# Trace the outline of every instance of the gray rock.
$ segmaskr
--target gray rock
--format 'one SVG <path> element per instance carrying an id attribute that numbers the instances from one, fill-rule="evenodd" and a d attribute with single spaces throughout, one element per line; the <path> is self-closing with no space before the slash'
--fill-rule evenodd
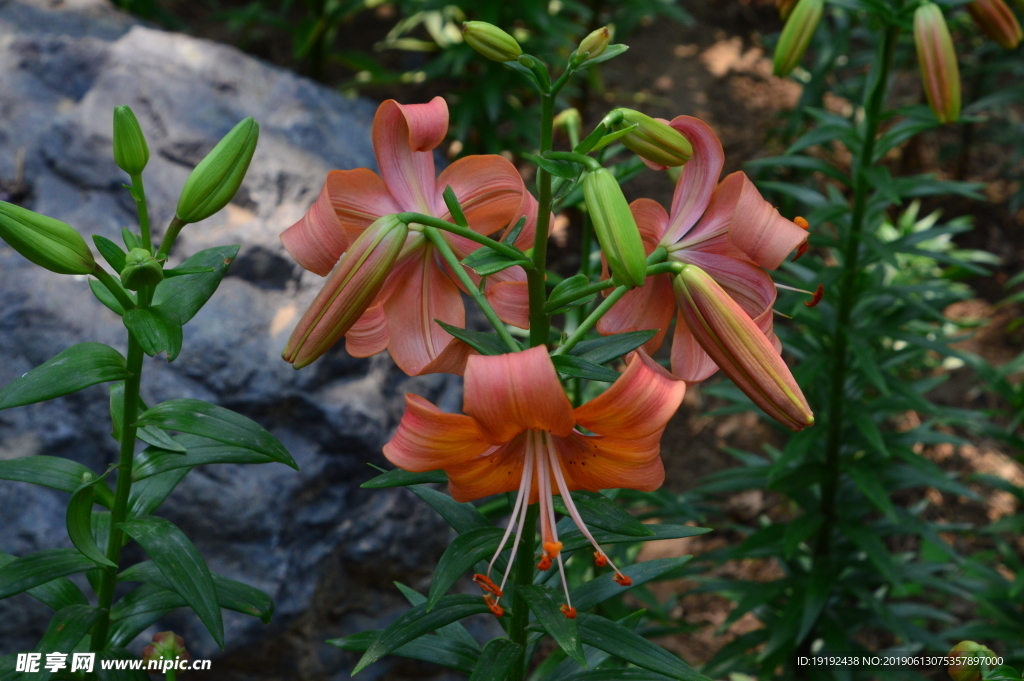
<path id="1" fill-rule="evenodd" d="M 195 541 L 213 570 L 263 589 L 274 598 L 278 612 L 270 625 L 226 612 L 228 650 L 221 654 L 193 616 L 177 612 L 146 633 L 171 628 L 184 635 L 194 658 L 213 657 L 218 679 L 345 679 L 356 657 L 325 645 L 326 639 L 384 625 L 406 608 L 391 582 L 396 579 L 423 588 L 449 536 L 445 523 L 406 490 L 360 491 L 402 411 L 402 393 L 414 391 L 451 408 L 459 403 L 459 385 L 453 377 L 404 378 L 385 354 L 369 361 L 349 359 L 340 348 L 299 373 L 279 358 L 293 325 L 323 281 L 295 266 L 278 242 L 278 232 L 298 218 L 314 199 L 328 169 L 374 166 L 370 135 L 374 104 L 341 95 L 227 47 L 142 26 L 98 0 L 0 2 L 0 187 L 29 208 L 62 219 L 89 236 L 99 234 L 117 241 L 122 225 L 136 225 L 136 214 L 110 150 L 112 107 L 130 104 L 148 137 L 152 157 L 145 176 L 154 229 L 160 232 L 172 216 L 178 192 L 193 165 L 240 119 L 251 114 L 261 123 L 261 140 L 242 190 L 227 210 L 182 232 L 172 264 L 202 249 L 229 243 L 242 243 L 241 253 L 214 298 L 186 329 L 184 351 L 172 365 L 160 358 L 147 361 L 143 392 L 149 404 L 180 396 L 210 400 L 246 414 L 270 429 L 286 444 L 302 468 L 299 474 L 281 465 L 209 467 L 192 471 L 160 511 Z M 124 349 L 127 335 L 118 318 L 94 300 L 84 277 L 62 277 L 38 269 L 0 242 L 0 384 L 10 380 L 75 343 L 89 339 Z M 52 402 L 0 412 L 0 458 L 43 454 L 69 457 L 102 472 L 116 457 L 103 385 Z M 15 555 L 68 544 L 63 513 L 67 495 L 22 484 L 0 482 L 0 549 Z M 48 609 L 22 596 L 0 602 L 0 655 L 33 648 L 48 621 Z M 384 662 L 367 671 L 366 678 L 429 678 L 439 673 L 427 665 Z M 14 187 L 19 150 L 24 154 L 24 186 Z M 130 648 L 139 651 L 147 638 L 141 636 Z"/>

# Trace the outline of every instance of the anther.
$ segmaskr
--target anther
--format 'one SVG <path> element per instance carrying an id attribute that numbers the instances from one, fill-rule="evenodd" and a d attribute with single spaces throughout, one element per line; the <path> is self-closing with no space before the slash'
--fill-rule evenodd
<path id="1" fill-rule="evenodd" d="M 552 566 L 552 559 L 545 555 L 536 566 L 538 570 L 544 571 L 549 570 Z"/>
<path id="2" fill-rule="evenodd" d="M 631 578 L 625 575 L 620 572 L 616 572 L 615 576 L 612 578 L 615 582 L 624 587 L 628 587 L 632 585 L 632 581 Z"/>
<path id="3" fill-rule="evenodd" d="M 494 583 L 492 579 L 485 575 L 477 573 L 473 577 L 473 581 L 477 583 L 484 591 L 489 592 L 499 597 L 503 596 L 502 590 Z"/>
<path id="4" fill-rule="evenodd" d="M 594 552 L 594 562 L 595 566 L 599 568 L 607 566 L 608 562 L 607 556 L 605 554 L 598 552 Z"/>
<path id="5" fill-rule="evenodd" d="M 798 216 L 793 219 L 793 221 L 795 224 L 805 230 L 809 230 L 809 224 L 807 220 L 800 216 Z"/>
<path id="6" fill-rule="evenodd" d="M 484 597 L 485 602 L 492 613 L 497 617 L 502 617 L 504 614 L 504 609 L 490 594 L 485 594 Z"/>
<path id="7" fill-rule="evenodd" d="M 561 613 L 568 619 L 572 620 L 576 619 L 577 615 L 576 609 L 566 604 L 561 604 L 560 609 Z"/>
<path id="8" fill-rule="evenodd" d="M 804 304 L 808 307 L 814 307 L 818 305 L 822 299 L 824 292 L 824 288 L 823 284 L 819 284 L 810 301 L 804 301 Z"/>
<path id="9" fill-rule="evenodd" d="M 556 542 L 547 542 L 543 544 L 545 556 L 552 559 L 559 555 L 563 547 L 562 542 Z"/>
<path id="10" fill-rule="evenodd" d="M 797 254 L 794 256 L 793 261 L 795 261 L 801 257 L 808 249 L 809 246 L 807 241 L 803 241 L 805 242 L 801 243 L 797 250 Z"/>

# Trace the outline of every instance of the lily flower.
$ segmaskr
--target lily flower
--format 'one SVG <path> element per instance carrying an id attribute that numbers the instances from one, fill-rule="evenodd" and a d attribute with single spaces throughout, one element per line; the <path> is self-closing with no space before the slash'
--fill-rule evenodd
<path id="1" fill-rule="evenodd" d="M 696 118 L 680 115 L 669 124 L 690 140 L 694 151 L 691 160 L 684 166 L 675 191 L 670 214 L 656 201 L 641 198 L 630 204 L 648 254 L 660 246 L 668 250 L 668 261 L 699 266 L 733 298 L 778 350 L 782 349 L 773 331 L 772 307 L 778 293 L 772 279 L 762 268 L 776 269 L 790 252 L 804 245 L 809 235 L 801 226 L 782 217 L 762 196 L 743 172 L 736 172 L 717 182 L 725 161 L 721 143 L 709 126 Z M 652 355 L 662 344 L 673 317 L 677 317 L 671 356 L 672 374 L 692 384 L 710 377 L 719 368 L 684 315 L 678 314 L 670 273 L 647 277 L 645 285 L 628 292 L 598 323 L 598 331 L 604 335 L 657 328 L 658 332 L 644 347 Z"/>
<path id="2" fill-rule="evenodd" d="M 427 104 L 402 105 L 390 99 L 379 106 L 374 121 L 372 134 L 380 175 L 366 168 L 330 171 L 318 198 L 302 218 L 280 235 L 284 246 L 302 267 L 326 277 L 367 227 L 383 216 L 412 211 L 452 222 L 442 194 L 450 184 L 471 228 L 481 234 L 493 235 L 514 224 L 522 215 L 528 220 L 515 245 L 525 247 L 534 239 L 536 204 L 513 164 L 498 155 L 467 156 L 451 164 L 435 177 L 433 150 L 444 140 L 448 127 L 448 109 L 444 99 L 437 97 Z M 470 349 L 443 330 L 435 319 L 460 327 L 465 326 L 465 310 L 458 287 L 432 243 L 413 225 L 399 256 L 375 299 L 344 335 L 349 355 L 367 357 L 388 349 L 397 365 L 409 375 L 442 372 L 461 373 Z M 526 326 L 528 304 L 524 271 L 518 266 L 488 277 L 486 293 L 498 315 L 509 323 Z M 460 260 L 479 246 L 474 241 L 441 231 Z M 320 355 L 329 348 L 319 346 Z"/>
<path id="3" fill-rule="evenodd" d="M 566 397 L 546 348 L 536 347 L 522 352 L 493 356 L 470 356 L 465 370 L 463 414 L 445 414 L 427 400 L 412 394 L 406 396 L 406 411 L 393 438 L 383 447 L 384 454 L 394 465 L 414 473 L 442 469 L 448 474 L 451 496 L 460 503 L 518 489 L 510 523 L 485 575 L 474 577 L 487 593 L 487 601 L 496 616 L 504 612 L 499 604 L 509 571 L 498 586 L 490 577 L 494 564 L 516 527 L 509 564 L 513 565 L 529 503 L 539 502 L 543 554 L 537 567 L 548 570 L 557 561 L 567 596 L 562 611 L 569 619 L 575 616 L 567 590 L 552 496 L 559 493 L 573 521 L 594 547 L 596 566 L 611 565 L 620 584 L 632 583 L 608 558 L 586 526 L 570 495 L 570 491 L 622 487 L 651 492 L 661 486 L 665 476 L 660 454 L 660 439 L 667 423 L 683 399 L 686 384 L 672 376 L 640 350 L 633 354 L 620 378 L 602 395 L 574 410 Z"/>

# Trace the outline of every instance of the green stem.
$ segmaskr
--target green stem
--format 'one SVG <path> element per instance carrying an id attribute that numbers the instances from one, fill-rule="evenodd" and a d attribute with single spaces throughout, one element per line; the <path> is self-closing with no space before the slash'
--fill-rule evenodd
<path id="1" fill-rule="evenodd" d="M 181 220 L 175 215 L 168 227 L 163 239 L 159 250 L 155 257 L 158 260 L 162 260 L 167 257 L 180 231 L 187 223 Z"/>
<path id="2" fill-rule="evenodd" d="M 552 179 L 550 174 L 542 168 L 538 168 L 537 180 L 539 197 L 537 221 L 533 252 L 534 269 L 527 272 L 530 314 L 530 343 L 531 347 L 547 344 L 550 330 L 550 316 L 545 312 L 546 292 L 545 279 L 552 196 Z M 554 93 L 548 92 L 542 96 L 540 150 L 541 156 L 552 149 L 552 143 L 554 100 Z"/>
<path id="3" fill-rule="evenodd" d="M 439 251 L 457 277 L 488 319 L 501 339 L 511 351 L 517 352 L 521 349 L 491 306 L 484 295 L 472 280 L 444 237 L 439 232 L 436 228 L 428 226 L 423 230 L 426 235 Z"/>
<path id="4" fill-rule="evenodd" d="M 598 306 L 562 344 L 550 354 L 555 355 L 561 355 L 566 353 L 585 338 L 587 334 L 597 323 L 631 288 L 624 286 L 619 286 Z"/>
<path id="5" fill-rule="evenodd" d="M 143 246 L 148 251 L 152 251 L 151 232 L 142 174 L 141 173 L 131 175 L 132 187 L 132 196 L 135 201 L 137 208 Z"/>
<path id="6" fill-rule="evenodd" d="M 570 295 L 565 297 L 554 299 L 547 303 L 546 309 L 551 310 L 556 310 L 574 301 L 610 288 L 616 284 L 610 279 L 597 282 L 576 290 Z"/>
<path id="7" fill-rule="evenodd" d="M 105 555 L 112 563 L 120 564 L 123 535 L 120 525 L 126 520 L 128 503 L 132 484 L 132 471 L 137 429 L 134 425 L 138 418 L 139 395 L 144 354 L 140 344 L 129 335 L 127 365 L 129 376 L 125 381 L 121 444 L 114 504 L 112 511 L 108 541 Z M 105 649 L 110 620 L 109 613 L 113 598 L 119 567 L 104 567 L 98 594 L 98 606 L 102 611 L 100 619 L 94 627 L 91 640 L 91 650 L 97 652 Z"/>
<path id="8" fill-rule="evenodd" d="M 529 607 L 525 599 L 521 594 L 521 588 L 532 584 L 534 572 L 534 556 L 536 545 L 536 530 L 539 513 L 539 504 L 531 504 L 528 509 L 523 526 L 522 543 L 519 548 L 515 564 L 508 567 L 514 571 L 512 577 L 517 587 L 512 600 L 512 610 L 510 616 L 509 639 L 522 646 L 524 653 L 509 675 L 509 681 L 522 681 L 526 678 L 529 661 L 525 653 L 527 648 L 527 626 L 529 622 Z"/>
<path id="9" fill-rule="evenodd" d="M 561 151 L 550 151 L 543 154 L 544 158 L 555 160 L 567 161 L 584 165 L 589 170 L 599 170 L 602 166 L 597 160 L 585 154 Z"/>
<path id="10" fill-rule="evenodd" d="M 407 212 L 398 214 L 398 219 L 407 224 L 418 224 L 446 231 L 471 240 L 489 248 L 513 260 L 524 260 L 524 254 L 518 249 L 480 234 L 467 227 L 464 227 L 442 219 L 418 213 Z M 524 265 L 524 269 L 529 267 L 532 265 Z"/>
<path id="11" fill-rule="evenodd" d="M 97 263 L 94 269 L 93 274 L 115 297 L 121 305 L 127 311 L 136 307 L 135 303 L 114 277 L 109 274 Z"/>
<path id="12" fill-rule="evenodd" d="M 865 221 L 867 202 L 871 187 L 867 171 L 872 165 L 879 122 L 883 111 L 893 56 L 900 31 L 897 26 L 889 26 L 880 45 L 876 70 L 868 92 L 864 109 L 862 144 L 853 173 L 853 203 L 850 226 L 842 251 L 843 271 L 839 289 L 834 337 L 833 362 L 830 380 L 829 414 L 825 461 L 826 473 L 822 486 L 821 510 L 824 520 L 815 547 L 815 556 L 822 559 L 829 554 L 832 530 L 836 520 L 836 496 L 840 478 L 844 423 L 844 390 L 849 363 L 848 352 L 848 328 L 852 312 L 858 300 L 857 282 L 860 274 L 859 261 L 861 239 Z"/>

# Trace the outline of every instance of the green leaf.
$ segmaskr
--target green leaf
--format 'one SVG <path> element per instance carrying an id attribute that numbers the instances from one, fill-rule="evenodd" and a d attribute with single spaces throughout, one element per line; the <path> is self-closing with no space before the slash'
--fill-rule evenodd
<path id="1" fill-rule="evenodd" d="M 486 644 L 476 666 L 472 671 L 469 681 L 505 681 L 516 663 L 524 652 L 522 646 L 506 638 L 498 638 L 490 641 Z"/>
<path id="2" fill-rule="evenodd" d="M 172 611 L 159 611 L 149 612 L 126 618 L 111 623 L 108 635 L 108 647 L 120 647 L 128 645 L 140 634 Z"/>
<path id="3" fill-rule="evenodd" d="M 186 453 L 186 449 L 163 430 L 153 426 L 144 426 L 137 429 L 137 437 L 144 442 L 161 449 L 182 454 Z M 113 426 L 112 435 L 119 443 L 122 437 L 124 406 L 124 382 L 120 381 L 110 385 L 110 404 L 111 418 Z M 140 398 L 138 415 L 148 410 L 148 406 Z"/>
<path id="4" fill-rule="evenodd" d="M 182 325 L 190 321 L 215 292 L 237 254 L 239 246 L 233 245 L 213 248 L 201 251 L 178 265 L 180 269 L 211 267 L 214 271 L 209 273 L 193 274 L 166 279 L 159 284 L 154 292 L 153 305 L 158 305 L 175 314 Z"/>
<path id="5" fill-rule="evenodd" d="M 442 598 L 428 614 L 425 604 L 413 608 L 402 615 L 383 631 L 369 647 L 352 672 L 353 676 L 386 655 L 428 633 L 469 616 L 489 612 L 488 608 L 481 597 L 466 595 L 450 595 Z"/>
<path id="6" fill-rule="evenodd" d="M 168 278 L 196 274 L 212 273 L 216 271 L 213 267 L 193 267 L 187 268 L 179 267 L 177 268 L 163 270 L 164 279 Z"/>
<path id="7" fill-rule="evenodd" d="M 597 293 L 592 293 L 579 297 L 583 290 L 591 284 L 588 277 L 583 274 L 577 274 L 562 280 L 553 289 L 545 306 L 545 311 L 551 314 L 561 313 L 590 301 L 596 297 Z"/>
<path id="8" fill-rule="evenodd" d="M 633 581 L 631 587 L 623 587 L 614 581 L 614 573 L 608 572 L 588 581 L 571 591 L 572 602 L 578 611 L 582 612 L 590 609 L 610 598 L 620 595 L 632 588 L 656 580 L 686 564 L 693 557 L 687 556 L 650 560 L 623 567 L 622 572 Z"/>
<path id="9" fill-rule="evenodd" d="M 265 623 L 269 623 L 273 615 L 274 607 L 272 599 L 266 594 L 258 589 L 215 573 L 211 573 L 217 593 L 217 597 L 221 607 L 261 619 Z M 174 588 L 157 565 L 151 561 L 143 561 L 126 569 L 118 575 L 118 581 L 136 581 L 170 591 Z M 186 605 L 182 599 L 181 604 L 175 607 Z"/>
<path id="10" fill-rule="evenodd" d="M 493 555 L 505 530 L 495 527 L 480 527 L 461 534 L 451 542 L 438 562 L 429 591 L 426 607 L 429 612 L 463 574 L 481 560 L 489 558 Z"/>
<path id="11" fill-rule="evenodd" d="M 472 672 L 480 657 L 480 650 L 461 642 L 439 636 L 425 635 L 392 651 L 388 654 L 432 663 L 467 673 Z M 364 652 L 372 646 L 383 632 L 379 630 L 369 630 L 346 637 L 326 641 L 331 645 L 345 650 Z"/>
<path id="12" fill-rule="evenodd" d="M 129 251 L 136 248 L 142 248 L 141 236 L 138 235 L 130 231 L 128 227 L 122 227 L 122 238 L 126 248 Z M 118 273 L 120 273 L 119 269 Z"/>
<path id="13" fill-rule="evenodd" d="M 448 184 L 443 192 L 443 199 L 455 224 L 465 227 L 469 226 L 466 218 L 456 195 L 451 186 Z"/>
<path id="14" fill-rule="evenodd" d="M 158 474 L 154 474 L 133 484 L 129 497 L 127 513 L 128 518 L 147 516 L 155 512 L 191 469 L 191 466 L 166 471 Z M 178 459 L 185 458 L 178 455 L 173 455 Z"/>
<path id="15" fill-rule="evenodd" d="M 889 493 L 879 478 L 877 467 L 871 468 L 852 463 L 847 465 L 846 469 L 859 490 L 867 497 L 870 502 L 892 522 L 897 523 L 898 519 L 895 507 L 889 497 Z"/>
<path id="16" fill-rule="evenodd" d="M 118 275 L 125 269 L 126 259 L 126 253 L 114 242 L 104 237 L 95 234 L 92 238 L 97 248 L 102 256 Z"/>
<path id="17" fill-rule="evenodd" d="M 134 480 L 138 481 L 173 470 L 184 468 L 191 468 L 198 465 L 225 464 L 261 464 L 274 463 L 273 459 L 250 449 L 234 446 L 192 435 L 185 434 L 174 437 L 174 442 L 187 451 L 187 457 L 159 448 L 147 448 L 137 455 L 132 474 Z"/>
<path id="18" fill-rule="evenodd" d="M 219 646 L 224 649 L 223 622 L 213 578 L 201 555 L 189 539 L 170 521 L 154 516 L 143 516 L 122 523 L 121 528 L 144 548 L 171 586 L 197 614 Z"/>
<path id="19" fill-rule="evenodd" d="M 174 430 L 204 437 L 223 443 L 253 450 L 298 470 L 298 466 L 280 441 L 260 425 L 248 418 L 225 408 L 195 399 L 176 399 L 164 402 L 148 410 L 139 418 L 138 425 L 153 425 L 168 430 Z"/>
<path id="20" fill-rule="evenodd" d="M 514 224 L 501 241 L 503 243 L 510 246 L 515 245 L 516 240 L 518 239 L 527 221 L 527 217 L 523 216 Z"/>
<path id="21" fill-rule="evenodd" d="M 868 559 L 872 562 L 887 580 L 897 587 L 902 583 L 897 567 L 893 562 L 892 557 L 884 543 L 871 528 L 850 523 L 840 523 L 840 530 L 867 555 Z"/>
<path id="22" fill-rule="evenodd" d="M 530 261 L 526 259 L 512 259 L 484 245 L 470 254 L 462 260 L 462 264 L 471 269 L 480 276 L 488 276 L 514 266 L 530 265 Z"/>
<path id="23" fill-rule="evenodd" d="M 576 345 L 568 354 L 596 364 L 603 364 L 616 358 L 621 357 L 636 349 L 657 335 L 658 330 L 645 330 L 612 335 L 593 340 L 584 341 Z"/>
<path id="24" fill-rule="evenodd" d="M 571 493 L 574 503 L 582 518 L 587 525 L 615 533 L 640 537 L 651 537 L 655 534 L 649 527 L 628 513 L 623 510 L 610 499 L 599 493 L 578 491 Z M 557 496 L 554 501 L 556 510 L 564 516 L 569 516 L 568 511 L 561 496 Z"/>
<path id="25" fill-rule="evenodd" d="M 99 619 L 103 611 L 86 605 L 73 605 L 62 609 L 54 614 L 44 635 L 37 646 L 37 651 L 45 654 L 57 652 L 69 655 Z M 40 665 L 40 671 L 25 675 L 26 681 L 47 681 L 54 673 L 47 670 L 44 665 Z"/>
<path id="26" fill-rule="evenodd" d="M 153 356 L 166 351 L 168 361 L 173 361 L 181 351 L 183 339 L 182 325 L 175 313 L 161 306 L 154 306 L 150 308 L 135 308 L 124 313 L 123 322 L 133 338 L 139 343 L 148 356 Z"/>
<path id="27" fill-rule="evenodd" d="M 574 180 L 579 176 L 583 169 L 581 164 L 568 161 L 548 159 L 534 154 L 525 153 L 523 156 L 532 163 L 549 173 L 550 175 L 568 180 Z"/>
<path id="28" fill-rule="evenodd" d="M 76 548 L 84 555 L 99 564 L 115 568 L 119 566 L 106 557 L 105 553 L 99 547 L 94 537 L 91 525 L 93 506 L 96 498 L 95 489 L 97 485 L 105 485 L 105 475 L 84 483 L 73 493 L 66 510 L 66 525 L 69 537 Z"/>
<path id="29" fill-rule="evenodd" d="M 460 534 L 464 533 L 476 528 L 493 528 L 492 524 L 472 504 L 456 502 L 451 496 L 422 485 L 411 485 L 406 488 L 417 495 L 437 512 Z"/>
<path id="30" fill-rule="evenodd" d="M 88 605 L 88 600 L 76 584 L 63 577 L 61 577 L 28 590 L 24 592 L 56 611 L 71 605 Z M 15 556 L 0 552 L 0 568 L 16 560 Z"/>
<path id="31" fill-rule="evenodd" d="M 444 330 L 454 337 L 468 344 L 483 355 L 497 355 L 509 353 L 508 347 L 494 334 L 466 330 L 443 322 L 439 320 L 435 320 Z"/>
<path id="32" fill-rule="evenodd" d="M 655 673 L 644 669 L 632 668 L 627 668 L 623 669 L 607 669 L 586 671 L 579 674 L 575 674 L 563 680 L 565 681 L 667 681 L 670 677 Z"/>
<path id="33" fill-rule="evenodd" d="M 783 554 L 787 560 L 792 558 L 801 544 L 816 533 L 825 520 L 822 515 L 815 513 L 804 513 L 785 526 L 783 544 Z"/>
<path id="34" fill-rule="evenodd" d="M 153 612 L 166 612 L 187 605 L 184 599 L 174 591 L 150 584 L 143 584 L 125 595 L 115 603 L 110 612 L 110 618 L 112 622 Z"/>
<path id="35" fill-rule="evenodd" d="M 796 637 L 797 643 L 802 642 L 812 629 L 831 594 L 835 579 L 835 575 L 828 569 L 825 561 L 817 561 L 814 566 L 804 586 L 803 610 L 800 627 Z"/>
<path id="36" fill-rule="evenodd" d="M 0 460 L 0 479 L 35 484 L 70 493 L 74 492 L 82 483 L 97 477 L 90 469 L 83 465 L 67 459 L 42 455 L 10 459 Z M 108 508 L 112 508 L 114 499 L 113 492 L 105 486 L 96 486 L 97 501 Z"/>
<path id="37" fill-rule="evenodd" d="M 606 47 L 605 51 L 596 57 L 587 60 L 578 66 L 576 70 L 586 69 L 614 58 L 620 55 L 629 49 L 628 45 L 620 44 L 613 44 Z"/>
<path id="38" fill-rule="evenodd" d="M 651 541 L 689 537 L 701 535 L 711 531 L 707 528 L 701 528 L 683 525 L 658 524 L 647 527 L 654 532 L 653 536 L 641 538 L 636 536 L 619 534 L 596 529 L 591 532 L 598 544 L 636 543 L 642 541 Z M 567 518 L 558 523 L 558 534 L 564 550 L 573 551 L 590 545 L 589 541 L 575 526 L 571 519 Z"/>
<path id="39" fill-rule="evenodd" d="M 40 402 L 76 392 L 92 385 L 109 381 L 124 380 L 128 375 L 126 361 L 122 355 L 113 348 L 100 343 L 86 342 L 70 347 L 48 361 L 9 383 L 0 390 L 0 410 Z"/>
<path id="40" fill-rule="evenodd" d="M 639 124 L 632 124 L 603 136 L 595 143 L 592 152 L 600 150 L 613 143 L 630 133 L 639 128 Z"/>
<path id="41" fill-rule="evenodd" d="M 45 550 L 15 559 L 0 568 L 0 600 L 48 583 L 71 574 L 79 573 L 96 567 L 96 563 L 73 548 L 62 548 Z"/>
<path id="42" fill-rule="evenodd" d="M 613 370 L 572 355 L 556 355 L 551 357 L 552 362 L 559 373 L 566 377 L 573 377 L 606 382 L 615 382 L 621 374 Z"/>
<path id="43" fill-rule="evenodd" d="M 852 409 L 850 415 L 851 419 L 858 430 L 872 448 L 887 458 L 891 456 L 881 431 L 869 413 L 862 409 Z"/>
<path id="44" fill-rule="evenodd" d="M 563 615 L 553 593 L 549 590 L 539 585 L 518 586 L 517 594 L 521 594 L 526 600 L 530 608 L 543 628 L 567 655 L 583 667 L 587 665 L 581 645 L 579 634 L 575 620 L 569 619 Z"/>
<path id="45" fill-rule="evenodd" d="M 438 635 L 462 642 L 477 650 L 481 649 L 479 645 L 461 623 L 456 622 L 441 628 L 436 631 Z M 418 592 L 398 582 L 393 582 L 406 598 L 413 607 L 427 602 L 427 598 Z"/>
<path id="46" fill-rule="evenodd" d="M 414 473 L 399 469 L 394 469 L 383 473 L 362 484 L 360 488 L 373 489 L 378 489 L 412 485 L 434 483 L 439 484 L 448 482 L 447 476 L 443 470 L 439 470 L 420 473 Z"/>
<path id="47" fill-rule="evenodd" d="M 88 282 L 91 290 L 96 298 L 106 307 L 118 315 L 123 315 L 125 311 L 119 300 L 110 291 L 104 284 L 95 279 L 90 278 Z M 134 300 L 134 296 L 124 288 L 117 279 L 112 279 L 113 283 L 117 285 L 130 298 Z"/>
<path id="48" fill-rule="evenodd" d="M 708 678 L 693 669 L 679 658 L 621 624 L 596 615 L 581 613 L 577 619 L 580 638 L 586 644 L 604 651 L 642 668 L 683 681 L 710 681 Z"/>

